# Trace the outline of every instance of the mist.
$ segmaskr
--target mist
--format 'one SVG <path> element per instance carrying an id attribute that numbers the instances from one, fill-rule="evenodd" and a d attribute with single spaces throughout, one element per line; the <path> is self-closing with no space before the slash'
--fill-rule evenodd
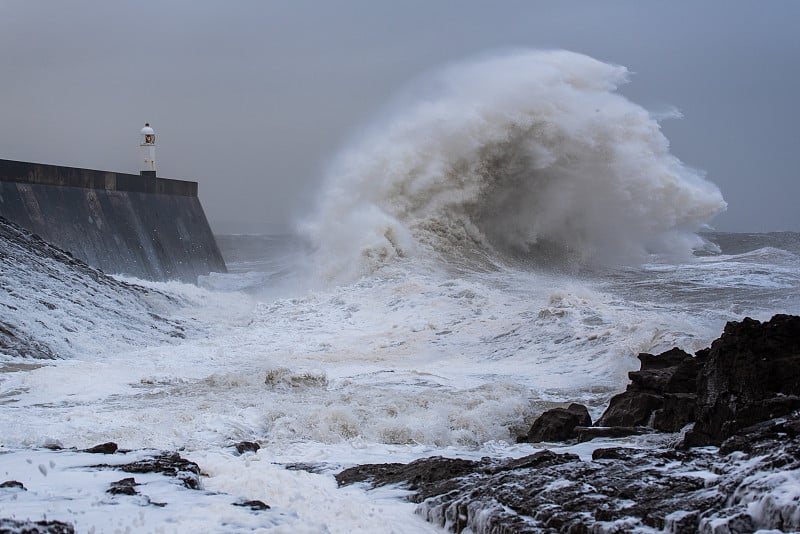
<path id="1" fill-rule="evenodd" d="M 421 83 L 416 96 L 338 157 L 325 181 L 318 211 L 306 227 L 317 252 L 314 264 L 321 267 L 326 278 L 356 279 L 398 258 L 413 256 L 419 260 L 432 254 L 451 260 L 484 258 L 492 262 L 502 251 L 518 256 L 547 247 L 552 254 L 534 254 L 541 261 L 551 261 L 555 252 L 560 262 L 615 265 L 641 262 L 652 252 L 688 258 L 701 241 L 695 233 L 727 206 L 718 189 L 668 153 L 668 143 L 651 114 L 614 91 L 629 78 L 625 67 L 603 63 L 584 55 L 563 51 L 517 51 L 456 65 Z"/>
<path id="2" fill-rule="evenodd" d="M 729 207 L 709 224 L 725 231 L 800 231 L 800 183 L 796 170 L 798 70 L 800 4 L 788 1 L 645 4 L 637 2 L 462 2 L 456 5 L 419 2 L 386 5 L 369 2 L 167 2 L 149 4 L 91 2 L 47 3 L 7 0 L 0 5 L 0 70 L 3 82 L 0 104 L 0 158 L 137 173 L 137 133 L 146 121 L 158 132 L 158 176 L 198 181 L 201 200 L 214 230 L 219 233 L 262 233 L 288 230 L 314 210 L 323 179 L 342 150 L 372 127 L 411 82 L 456 63 L 512 49 L 541 50 L 566 49 L 629 69 L 631 81 L 618 91 L 654 114 L 678 109 L 683 118 L 660 121 L 671 153 L 719 188 Z"/>

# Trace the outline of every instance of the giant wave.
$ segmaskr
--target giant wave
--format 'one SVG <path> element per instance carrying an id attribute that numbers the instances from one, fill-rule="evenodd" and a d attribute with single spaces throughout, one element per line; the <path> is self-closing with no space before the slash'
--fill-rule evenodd
<path id="1" fill-rule="evenodd" d="M 400 257 L 440 256 L 449 260 L 480 256 L 496 259 L 512 254 L 548 253 L 578 264 L 618 264 L 641 260 L 648 253 L 686 254 L 703 242 L 695 233 L 727 206 L 717 187 L 669 153 L 669 144 L 653 114 L 614 91 L 628 80 L 629 70 L 569 51 L 522 51 L 450 66 L 419 85 L 413 98 L 377 124 L 339 155 L 327 174 L 315 215 L 302 226 L 315 245 L 318 265 L 327 279 L 344 280 L 368 273 Z"/>

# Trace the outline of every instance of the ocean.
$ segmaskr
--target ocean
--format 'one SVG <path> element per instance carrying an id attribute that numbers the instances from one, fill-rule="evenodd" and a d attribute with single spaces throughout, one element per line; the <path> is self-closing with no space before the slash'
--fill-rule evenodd
<path id="1" fill-rule="evenodd" d="M 471 270 L 407 260 L 345 285 L 309 290 L 296 285 L 296 261 L 303 257 L 304 245 L 291 236 L 219 236 L 231 273 L 202 279 L 201 286 L 133 281 L 152 290 L 140 300 L 183 328 L 184 338 L 169 336 L 142 321 L 126 295 L 100 285 L 88 285 L 95 298 L 106 298 L 102 313 L 95 303 L 75 302 L 70 279 L 31 291 L 23 274 L 3 284 L 15 284 L 16 314 L 4 314 L 4 322 L 38 321 L 41 341 L 69 335 L 70 347 L 53 360 L 5 356 L 0 361 L 0 478 L 20 480 L 30 489 L 45 481 L 49 486 L 14 501 L 0 500 L 3 517 L 54 518 L 76 523 L 80 531 L 111 531 L 119 525 L 140 532 L 235 531 L 382 532 L 388 520 L 394 532 L 432 532 L 398 490 L 337 489 L 332 476 L 343 468 L 362 463 L 403 462 L 435 454 L 456 457 L 521 456 L 538 449 L 535 445 L 514 443 L 541 411 L 565 402 L 584 402 L 596 420 L 612 395 L 626 388 L 628 371 L 638 369 L 637 352 L 657 353 L 677 345 L 691 352 L 709 345 L 727 322 L 747 316 L 767 320 L 774 312 L 800 314 L 800 234 L 705 234 L 722 250 L 680 263 L 655 261 L 632 267 L 569 274 L 518 266 Z M 127 449 L 176 450 L 202 467 L 204 490 L 262 500 L 276 512 L 233 522 L 217 509 L 180 494 L 179 506 L 157 508 L 131 504 L 109 510 L 98 480 L 74 466 L 82 462 L 42 448 L 47 445 L 83 449 L 110 440 Z M 255 441 L 262 449 L 239 457 L 232 446 L 239 441 Z M 46 477 L 37 468 L 52 462 Z M 310 470 L 292 468 L 293 464 L 307 464 Z M 14 297 L 3 291 L 4 305 Z M 93 324 L 79 330 L 77 321 Z"/>
<path id="2" fill-rule="evenodd" d="M 542 447 L 515 442 L 543 410 L 569 402 L 585 403 L 596 420 L 614 394 L 624 390 L 640 352 L 658 353 L 677 346 L 691 353 L 711 344 L 729 320 L 766 319 L 777 313 L 800 314 L 800 233 L 735 234 L 710 231 L 707 223 L 726 206 L 717 188 L 672 156 L 654 117 L 613 91 L 626 77 L 624 69 L 570 53 L 523 53 L 455 67 L 436 79 L 423 100 L 405 103 L 345 150 L 325 178 L 317 209 L 292 234 L 218 236 L 230 273 L 202 276 L 197 285 L 96 276 L 61 261 L 38 256 L 34 246 L 2 241 L 0 326 L 36 351 L 0 353 L 0 480 L 18 480 L 29 491 L 0 493 L 0 517 L 70 521 L 81 532 L 438 532 L 419 517 L 401 489 L 337 488 L 333 474 L 355 464 L 406 461 L 436 455 L 468 458 L 522 456 Z M 175 451 L 198 464 L 203 474 L 200 492 L 139 475 L 142 491 L 165 507 L 105 492 L 115 476 L 96 469 L 82 450 L 112 440 L 134 457 L 155 450 Z M 230 506 L 230 498 L 264 501 L 272 508 L 259 512 Z M 258 442 L 259 451 L 237 454 L 235 443 Z M 594 443 L 569 449 L 590 457 Z"/>

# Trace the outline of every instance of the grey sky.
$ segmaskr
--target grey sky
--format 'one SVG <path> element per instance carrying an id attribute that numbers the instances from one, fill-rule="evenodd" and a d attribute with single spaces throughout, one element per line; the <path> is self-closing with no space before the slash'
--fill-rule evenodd
<path id="1" fill-rule="evenodd" d="M 313 193 L 330 159 L 408 80 L 453 61 L 508 48 L 565 48 L 628 67 L 635 75 L 622 92 L 649 109 L 679 108 L 685 118 L 662 123 L 674 154 L 693 167 L 703 169 L 729 202 L 728 211 L 712 222 L 719 230 L 744 231 L 800 230 L 800 145 L 798 99 L 800 92 L 800 2 L 791 0 L 754 2 L 532 1 L 457 2 L 405 1 L 177 1 L 143 2 L 0 0 L 0 158 L 137 172 L 137 132 L 148 120 L 158 132 L 158 175 L 199 181 L 201 200 L 216 232 L 260 232 L 281 228 L 312 207 Z"/>

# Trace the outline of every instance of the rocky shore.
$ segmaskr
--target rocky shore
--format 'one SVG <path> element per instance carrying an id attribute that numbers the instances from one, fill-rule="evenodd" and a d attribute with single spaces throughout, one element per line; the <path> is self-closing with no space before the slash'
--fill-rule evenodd
<path id="1" fill-rule="evenodd" d="M 606 412 L 592 425 L 585 407 L 575 404 L 545 412 L 519 441 L 573 444 L 609 437 L 640 436 L 633 441 L 595 447 L 589 459 L 573 453 L 544 450 L 522 458 L 470 460 L 433 457 L 406 464 L 363 465 L 342 471 L 336 477 L 339 484 L 365 483 L 373 487 L 394 484 L 410 489 L 419 514 L 449 531 L 494 534 L 558 532 L 585 533 L 646 531 L 728 533 L 764 531 L 789 532 L 800 530 L 800 316 L 777 315 L 764 323 L 749 318 L 727 324 L 721 337 L 693 356 L 677 348 L 659 355 L 640 354 L 641 370 L 630 373 L 631 382 L 626 391 L 612 398 Z"/>
<path id="2" fill-rule="evenodd" d="M 285 523 L 285 512 L 271 510 L 269 505 L 259 500 L 204 489 L 202 472 L 198 464 L 173 451 L 119 449 L 116 443 L 108 442 L 86 449 L 64 449 L 54 445 L 39 449 L 17 450 L 2 450 L 0 456 L 0 473 L 16 478 L 0 478 L 0 534 L 74 534 L 78 532 L 201 532 L 211 527 L 195 520 L 199 510 L 212 509 L 219 522 L 233 531 L 256 531 Z M 80 511 L 73 522 L 50 518 L 44 513 L 44 519 L 32 519 L 59 503 L 65 507 Z M 231 454 L 252 454 L 255 450 L 252 443 L 244 442 L 231 447 Z"/>

